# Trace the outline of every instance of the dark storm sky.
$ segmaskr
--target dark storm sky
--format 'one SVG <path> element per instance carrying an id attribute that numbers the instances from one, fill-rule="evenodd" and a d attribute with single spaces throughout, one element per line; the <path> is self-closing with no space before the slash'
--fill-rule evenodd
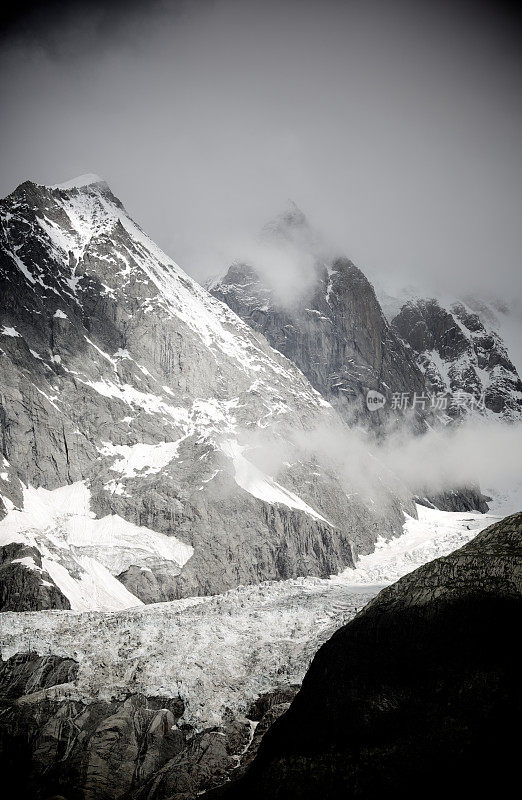
<path id="1" fill-rule="evenodd" d="M 200 278 L 217 271 L 233 258 L 262 224 L 292 197 L 329 240 L 366 270 L 395 282 L 415 281 L 444 291 L 495 292 L 508 300 L 522 294 L 522 239 L 521 78 L 519 22 L 501 5 L 360 0 L 254 2 L 249 0 L 113 3 L 87 2 L 28 4 L 22 16 L 15 8 L 4 20 L 0 59 L 1 127 L 0 154 L 0 195 L 6 195 L 25 178 L 51 184 L 89 171 L 102 175 L 141 225 L 185 269 Z"/>

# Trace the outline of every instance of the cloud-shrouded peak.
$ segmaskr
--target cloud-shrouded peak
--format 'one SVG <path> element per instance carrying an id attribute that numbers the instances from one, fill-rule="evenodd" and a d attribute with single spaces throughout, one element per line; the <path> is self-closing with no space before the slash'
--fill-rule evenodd
<path id="1" fill-rule="evenodd" d="M 298 205 L 293 200 L 289 199 L 281 212 L 271 219 L 263 226 L 262 235 L 266 237 L 275 237 L 293 238 L 297 235 L 301 237 L 304 232 L 310 233 L 310 227 L 307 217 Z"/>

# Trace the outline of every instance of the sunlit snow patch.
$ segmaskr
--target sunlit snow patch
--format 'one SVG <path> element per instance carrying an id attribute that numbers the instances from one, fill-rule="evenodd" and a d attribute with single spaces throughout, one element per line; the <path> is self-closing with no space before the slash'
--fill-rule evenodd
<path id="1" fill-rule="evenodd" d="M 13 327 L 6 326 L 4 325 L 0 331 L 0 335 L 7 336 L 12 338 L 16 338 L 21 337 L 21 334 Z"/>
<path id="2" fill-rule="evenodd" d="M 131 523 L 116 515 L 108 515 L 98 520 L 90 510 L 90 491 L 82 481 L 50 491 L 24 487 L 24 503 L 22 511 L 11 507 L 7 515 L 0 523 L 0 546 L 15 542 L 23 543 L 37 548 L 42 556 L 42 566 L 70 602 L 73 610 L 116 610 L 141 605 L 141 601 L 131 594 L 115 576 L 133 565 L 142 566 L 160 561 L 172 562 L 174 569 L 180 569 L 193 554 L 193 548 L 177 539 Z"/>
<path id="3" fill-rule="evenodd" d="M 463 546 L 477 535 L 479 531 L 498 521 L 501 517 L 477 512 L 448 512 L 417 505 L 418 520 L 405 513 L 405 522 L 403 526 L 403 534 L 390 540 L 380 537 L 377 541 L 373 552 L 358 559 L 356 567 L 347 569 L 338 576 L 332 576 L 333 581 L 352 585 L 361 584 L 387 584 L 392 583 L 431 560 L 444 556 Z"/>
<path id="4" fill-rule="evenodd" d="M 222 452 L 232 459 L 235 472 L 235 482 L 243 489 L 255 497 L 271 504 L 279 503 L 304 512 L 316 519 L 331 525 L 328 521 L 300 498 L 276 482 L 243 456 L 242 452 L 244 448 L 235 440 L 226 440 L 220 444 Z"/>
<path id="5" fill-rule="evenodd" d="M 143 475 L 156 474 L 177 456 L 179 446 L 185 437 L 181 437 L 177 441 L 161 443 L 155 445 L 140 443 L 131 446 L 125 445 L 117 445 L 107 442 L 102 442 L 103 447 L 100 452 L 104 455 L 119 456 L 110 468 L 114 471 L 120 472 L 125 477 L 134 477 L 139 473 Z"/>

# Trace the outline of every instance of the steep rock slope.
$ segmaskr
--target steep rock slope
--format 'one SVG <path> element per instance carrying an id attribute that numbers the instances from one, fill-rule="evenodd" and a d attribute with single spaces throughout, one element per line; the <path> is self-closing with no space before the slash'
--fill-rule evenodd
<path id="1" fill-rule="evenodd" d="M 392 321 L 392 329 L 408 345 L 427 381 L 440 394 L 447 397 L 447 412 L 450 417 L 462 417 L 473 413 L 509 421 L 522 420 L 522 382 L 500 335 L 473 301 L 456 301 L 450 304 L 446 304 L 437 299 L 419 299 L 406 302 Z"/>
<path id="2" fill-rule="evenodd" d="M 476 796 L 505 793 L 517 778 L 517 743 L 512 724 L 522 709 L 522 696 L 515 658 L 516 634 L 522 609 L 522 512 L 489 527 L 463 548 L 424 566 L 382 591 L 353 621 L 339 631 L 319 650 L 289 711 L 269 731 L 253 765 L 241 782 L 217 795 L 228 798 L 329 798 L 393 796 L 409 797 Z"/>
<path id="3" fill-rule="evenodd" d="M 142 232 L 104 182 L 93 175 L 55 188 L 25 182 L 0 204 L 0 426 L 2 449 L 0 544 L 34 548 L 28 556 L 7 550 L 3 579 L 14 584 L 4 595 L 4 608 L 20 608 L 20 569 L 33 570 L 32 580 L 50 591 L 33 591 L 34 607 L 117 608 L 194 594 L 218 592 L 241 583 L 309 574 L 327 575 L 353 563 L 354 554 L 371 550 L 378 532 L 399 533 L 403 507 L 410 508 L 408 495 L 387 475 L 373 475 L 381 497 L 379 505 L 349 496 L 328 453 L 316 454 L 302 444 L 310 430 L 335 430 L 339 418 L 299 371 L 226 307 L 194 282 Z"/>
<path id="4" fill-rule="evenodd" d="M 425 388 L 424 376 L 407 348 L 385 319 L 373 288 L 362 272 L 349 260 L 324 254 L 303 213 L 294 205 L 265 228 L 261 234 L 262 243 L 275 252 L 275 261 L 280 260 L 279 271 L 288 270 L 285 260 L 290 249 L 291 258 L 299 263 L 293 286 L 283 289 L 274 281 L 274 267 L 268 272 L 258 265 L 238 263 L 232 265 L 224 276 L 210 285 L 212 294 L 225 302 L 253 328 L 266 336 L 271 345 L 297 364 L 313 385 L 350 422 L 357 422 L 373 429 L 398 416 L 391 407 L 393 392 L 422 393 Z M 367 409 L 366 398 L 368 390 L 378 391 L 387 398 L 384 408 Z M 416 409 L 413 425 L 422 430 L 423 409 Z"/>

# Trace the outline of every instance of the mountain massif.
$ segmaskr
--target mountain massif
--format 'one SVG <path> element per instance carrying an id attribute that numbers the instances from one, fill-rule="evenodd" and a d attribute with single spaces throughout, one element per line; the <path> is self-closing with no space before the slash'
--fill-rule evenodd
<path id="1" fill-rule="evenodd" d="M 374 433 L 385 434 L 398 425 L 406 425 L 415 432 L 423 432 L 428 424 L 443 424 L 474 414 L 510 421 L 522 419 L 522 383 L 503 341 L 475 300 L 456 300 L 446 305 L 438 300 L 418 298 L 399 304 L 387 319 L 371 283 L 349 259 L 335 255 L 321 242 L 298 207 L 294 204 L 263 229 L 259 237 L 261 245 L 252 263 L 234 262 L 220 278 L 209 283 L 211 292 L 268 339 L 271 345 L 297 364 L 313 385 L 339 412 L 350 425 L 355 423 Z M 283 287 L 263 248 L 277 251 L 294 262 L 293 285 Z M 368 395 L 377 392 L 385 399 L 384 405 L 367 402 Z"/>
<path id="2" fill-rule="evenodd" d="M 135 223 L 104 181 L 92 174 L 54 187 L 25 182 L 0 203 L 0 603 L 3 628 L 0 667 L 0 762 L 4 776 L 16 776 L 18 796 L 44 800 L 53 795 L 71 800 L 191 800 L 197 797 L 364 797 L 444 793 L 443 777 L 463 794 L 512 764 L 506 731 L 508 715 L 521 709 L 509 660 L 512 635 L 520 609 L 521 518 L 518 514 L 476 536 L 495 517 L 438 511 L 428 507 L 486 511 L 485 498 L 473 487 L 454 487 L 415 506 L 413 492 L 378 455 L 390 429 L 420 436 L 432 426 L 459 425 L 464 411 L 439 404 L 442 396 L 484 397 L 476 413 L 513 422 L 520 418 L 521 383 L 501 340 L 469 306 L 417 300 L 386 319 L 371 283 L 350 260 L 326 253 L 295 205 L 263 230 L 261 252 L 305 258 L 305 277 L 289 288 L 273 285 L 261 268 L 238 262 L 207 291 L 182 271 Z M 466 547 L 431 563 L 377 594 L 383 585 L 466 541 Z M 427 398 L 425 404 L 397 404 L 404 396 Z"/>
<path id="3" fill-rule="evenodd" d="M 191 279 L 145 235 L 101 179 L 89 176 L 54 188 L 25 182 L 0 204 L 0 424 L 3 465 L 0 475 L 2 608 L 23 611 L 36 608 L 113 609 L 197 594 L 215 593 L 245 583 L 311 574 L 328 575 L 352 564 L 358 553 L 371 550 L 378 535 L 400 533 L 404 509 L 413 510 L 409 493 L 388 475 L 372 472 L 382 502 L 349 494 L 334 459 L 309 436 L 315 431 L 333 434 L 342 421 L 298 369 L 228 308 Z"/>
<path id="4" fill-rule="evenodd" d="M 253 328 L 263 334 L 274 348 L 283 353 L 300 368 L 314 386 L 339 412 L 349 424 L 358 424 L 373 430 L 397 420 L 398 416 L 390 403 L 393 393 L 422 393 L 427 390 L 424 376 L 413 355 L 385 318 L 372 286 L 362 272 L 348 258 L 325 255 L 321 250 L 305 216 L 298 208 L 293 205 L 262 231 L 262 240 L 283 253 L 289 246 L 294 260 L 306 263 L 306 272 L 300 273 L 297 267 L 295 285 L 284 293 L 280 292 L 267 275 L 254 264 L 234 263 L 224 276 L 210 284 L 211 294 L 222 300 Z M 369 391 L 377 391 L 389 400 L 384 407 L 368 407 L 366 400 Z M 419 409 L 410 422 L 414 430 L 423 431 L 424 410 Z"/>

